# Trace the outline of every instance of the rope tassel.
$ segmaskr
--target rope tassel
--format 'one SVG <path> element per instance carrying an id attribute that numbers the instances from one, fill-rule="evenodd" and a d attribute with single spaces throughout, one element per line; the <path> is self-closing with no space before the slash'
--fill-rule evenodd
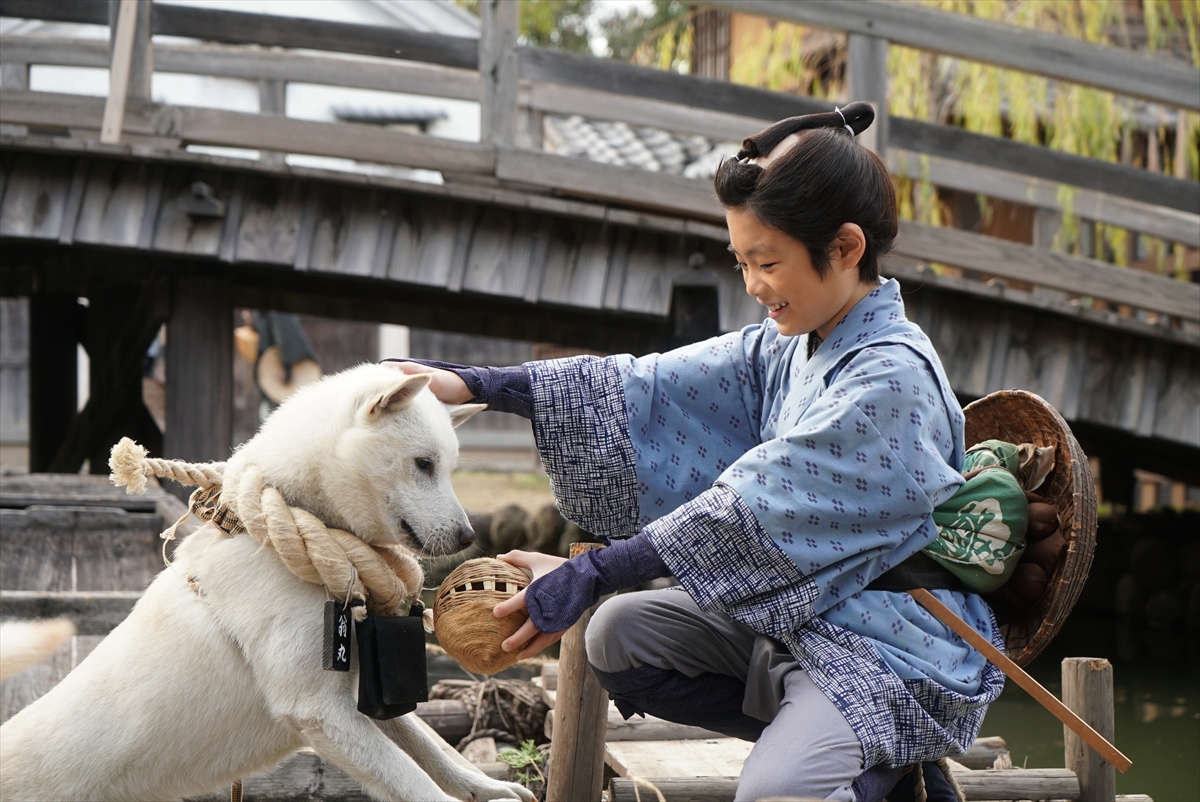
<path id="1" fill-rule="evenodd" d="M 109 463 L 113 485 L 126 487 L 128 494 L 143 494 L 149 475 L 172 479 L 181 484 L 198 487 L 189 500 L 188 511 L 232 537 L 247 532 L 256 542 L 274 550 L 291 573 L 307 582 L 323 586 L 331 598 L 343 600 L 358 599 L 366 604 L 353 608 L 356 620 L 363 620 L 368 613 L 386 617 L 405 616 L 423 584 L 423 571 L 411 555 L 390 546 L 372 546 L 348 531 L 327 527 L 320 519 L 301 508 L 290 506 L 278 490 L 264 483 L 260 469 L 249 464 L 242 473 L 234 499 L 226 497 L 223 487 L 225 463 L 198 464 L 148 457 L 147 449 L 124 437 L 112 449 Z M 162 533 L 166 562 L 166 542 L 170 542 L 186 515 Z M 424 611 L 424 629 L 432 633 L 432 610 Z"/>

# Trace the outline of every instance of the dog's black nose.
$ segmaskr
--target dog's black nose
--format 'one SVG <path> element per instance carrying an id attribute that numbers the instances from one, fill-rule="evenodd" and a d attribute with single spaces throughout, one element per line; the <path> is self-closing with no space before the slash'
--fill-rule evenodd
<path id="1" fill-rule="evenodd" d="M 474 543 L 476 539 L 476 535 L 472 528 L 468 525 L 460 528 L 458 534 L 460 550 L 468 547 Z"/>

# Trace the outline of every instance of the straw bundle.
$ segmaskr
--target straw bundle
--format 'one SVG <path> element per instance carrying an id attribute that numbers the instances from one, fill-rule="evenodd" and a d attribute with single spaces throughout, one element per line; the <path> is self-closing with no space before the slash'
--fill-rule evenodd
<path id="1" fill-rule="evenodd" d="M 494 674 L 515 662 L 520 651 L 504 652 L 500 644 L 519 629 L 529 616 L 522 610 L 501 619 L 494 616 L 492 611 L 496 604 L 515 595 L 530 583 L 529 576 L 516 567 L 492 558 L 479 558 L 463 562 L 440 585 L 433 606 L 434 626 L 439 642 L 445 650 L 470 672 L 488 675 Z"/>

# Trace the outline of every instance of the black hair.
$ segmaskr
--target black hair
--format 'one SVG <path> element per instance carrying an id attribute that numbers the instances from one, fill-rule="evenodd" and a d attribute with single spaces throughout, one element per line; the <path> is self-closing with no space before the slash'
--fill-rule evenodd
<path id="1" fill-rule="evenodd" d="M 724 208 L 750 211 L 762 223 L 783 233 L 804 245 L 819 276 L 824 277 L 830 268 L 829 250 L 841 225 L 855 222 L 863 231 L 867 245 L 859 264 L 859 281 L 873 282 L 878 279 L 880 257 L 891 249 L 898 230 L 897 204 L 894 186 L 882 159 L 852 138 L 869 126 L 875 114 L 869 104 L 859 102 L 838 111 L 794 117 L 779 122 L 745 140 L 737 158 L 724 160 L 717 170 L 713 185 Z M 798 133 L 798 142 L 791 150 L 763 167 L 745 160 L 768 154 L 791 133 Z"/>

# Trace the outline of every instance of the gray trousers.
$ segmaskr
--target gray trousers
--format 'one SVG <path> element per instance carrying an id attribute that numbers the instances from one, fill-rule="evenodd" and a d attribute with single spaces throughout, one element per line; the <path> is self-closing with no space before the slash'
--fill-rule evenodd
<path id="1" fill-rule="evenodd" d="M 855 802 L 851 784 L 863 771 L 863 753 L 859 739 L 835 705 L 818 689 L 783 645 L 720 613 L 705 612 L 680 588 L 620 594 L 604 602 L 593 616 L 586 632 L 587 659 L 596 669 L 613 674 L 645 666 L 679 672 L 690 678 L 712 673 L 736 678 L 747 685 L 741 711 L 767 724 L 744 765 L 734 802 L 750 802 L 766 797 L 789 796 Z"/>

